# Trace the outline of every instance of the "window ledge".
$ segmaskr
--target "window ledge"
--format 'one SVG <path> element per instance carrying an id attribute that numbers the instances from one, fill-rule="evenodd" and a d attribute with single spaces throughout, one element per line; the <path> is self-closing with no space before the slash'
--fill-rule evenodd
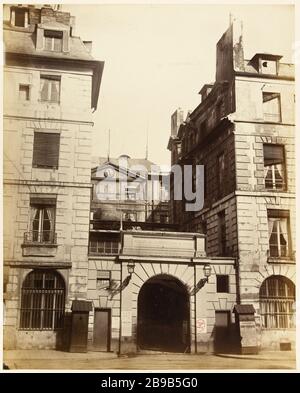
<path id="1" fill-rule="evenodd" d="M 58 244 L 36 243 L 24 243 L 21 245 L 22 249 L 22 255 L 25 256 L 42 256 L 49 257 L 56 256 Z"/>
<path id="2" fill-rule="evenodd" d="M 262 331 L 284 331 L 282 330 L 287 331 L 295 331 L 296 329 L 295 327 L 283 328 L 270 328 L 262 327 L 262 329 L 261 327 Z"/>
<path id="3" fill-rule="evenodd" d="M 42 100 L 38 100 L 39 103 L 44 104 L 48 104 L 52 105 L 59 106 L 61 102 L 59 101 L 52 101 L 48 100 L 50 101 Z"/>
<path id="4" fill-rule="evenodd" d="M 268 263 L 281 264 L 294 264 L 296 263 L 295 259 L 294 259 L 290 257 L 285 258 L 283 257 L 268 257 L 267 261 Z"/>

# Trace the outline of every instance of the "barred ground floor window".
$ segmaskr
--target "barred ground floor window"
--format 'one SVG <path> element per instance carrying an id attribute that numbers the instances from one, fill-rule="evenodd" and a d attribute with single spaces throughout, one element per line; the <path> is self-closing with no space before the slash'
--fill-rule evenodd
<path id="1" fill-rule="evenodd" d="M 65 303 L 65 284 L 61 275 L 57 271 L 41 270 L 34 270 L 26 276 L 22 286 L 21 302 L 20 325 L 20 329 L 33 330 L 55 330 L 63 327 Z"/>
<path id="2" fill-rule="evenodd" d="M 266 279 L 263 283 L 260 289 L 260 309 L 262 324 L 262 328 L 273 329 L 283 329 L 295 327 L 294 320 L 295 292 L 295 285 L 288 279 L 282 276 L 275 276 L 275 275 Z"/>

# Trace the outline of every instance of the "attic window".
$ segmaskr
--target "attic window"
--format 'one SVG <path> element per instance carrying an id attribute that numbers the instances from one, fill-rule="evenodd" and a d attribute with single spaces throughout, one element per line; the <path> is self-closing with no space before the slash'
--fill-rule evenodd
<path id="1" fill-rule="evenodd" d="M 260 69 L 262 73 L 271 74 L 276 75 L 277 73 L 277 62 L 274 60 L 269 60 L 261 59 L 261 64 Z"/>
<path id="2" fill-rule="evenodd" d="M 28 12 L 26 9 L 22 8 L 14 8 L 12 11 L 11 15 L 11 19 L 12 25 L 16 26 L 17 27 L 27 27 L 28 21 Z"/>
<path id="3" fill-rule="evenodd" d="M 60 52 L 62 51 L 63 37 L 63 32 L 61 31 L 49 30 L 45 30 L 44 33 L 44 49 L 50 51 Z"/>

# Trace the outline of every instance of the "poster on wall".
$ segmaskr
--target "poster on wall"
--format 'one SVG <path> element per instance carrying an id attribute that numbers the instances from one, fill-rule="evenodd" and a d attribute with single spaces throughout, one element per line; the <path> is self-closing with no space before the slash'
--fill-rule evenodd
<path id="1" fill-rule="evenodd" d="M 196 324 L 197 328 L 197 334 L 207 333 L 207 319 L 205 318 L 197 318 Z"/>

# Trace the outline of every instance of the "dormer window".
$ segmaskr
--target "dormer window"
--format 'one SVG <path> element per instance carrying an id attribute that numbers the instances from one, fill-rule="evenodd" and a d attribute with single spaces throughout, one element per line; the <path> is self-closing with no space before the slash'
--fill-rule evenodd
<path id="1" fill-rule="evenodd" d="M 277 65 L 276 61 L 272 61 L 270 60 L 268 61 L 262 60 L 261 65 L 261 72 L 263 73 L 272 74 L 276 74 L 277 72 Z"/>
<path id="2" fill-rule="evenodd" d="M 13 26 L 20 27 L 27 27 L 28 25 L 28 10 L 25 8 L 17 8 L 17 7 L 11 9 L 11 23 Z"/>
<path id="3" fill-rule="evenodd" d="M 278 63 L 282 56 L 263 53 L 256 53 L 250 61 L 259 73 L 271 75 L 277 75 L 278 71 Z"/>
<path id="4" fill-rule="evenodd" d="M 48 30 L 44 30 L 44 49 L 48 51 L 53 51 L 60 52 L 62 51 L 63 43 L 63 33 L 62 31 Z"/>

